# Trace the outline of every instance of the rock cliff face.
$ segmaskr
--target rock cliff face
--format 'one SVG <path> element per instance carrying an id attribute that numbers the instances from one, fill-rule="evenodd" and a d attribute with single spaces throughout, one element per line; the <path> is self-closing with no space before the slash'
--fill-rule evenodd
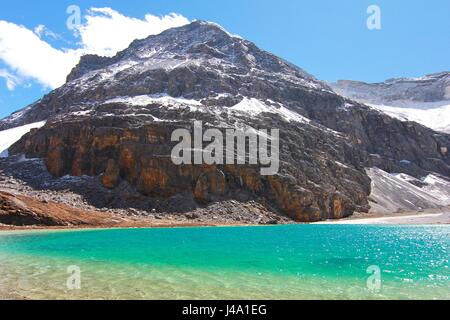
<path id="1" fill-rule="evenodd" d="M 77 176 L 85 175 L 100 176 L 104 186 L 108 188 L 114 188 L 123 180 L 136 187 L 139 192 L 150 197 L 169 197 L 186 192 L 191 192 L 199 203 L 205 203 L 229 199 L 244 201 L 255 199 L 278 208 L 292 218 L 301 221 L 313 221 L 329 218 L 338 218 L 351 214 L 356 208 L 365 209 L 370 180 L 365 175 L 362 167 L 352 160 L 361 157 L 345 138 L 317 128 L 301 128 L 300 124 L 293 123 L 289 131 L 289 123 L 278 123 L 288 127 L 281 137 L 283 151 L 281 155 L 282 169 L 280 173 L 274 176 L 261 176 L 259 166 L 243 165 L 175 165 L 170 158 L 171 151 L 175 144 L 170 140 L 172 131 L 182 127 L 190 128 L 190 122 L 182 119 L 173 123 L 165 122 L 150 123 L 134 116 L 90 117 L 66 120 L 47 124 L 42 130 L 38 130 L 21 141 L 12 148 L 13 153 L 26 152 L 27 157 L 44 158 L 49 172 L 56 176 L 72 175 Z M 259 120 L 249 119 L 250 123 L 259 124 Z M 317 153 L 317 147 L 321 145 L 321 152 Z M 203 116 L 202 112 L 197 118 Z"/>
<path id="2" fill-rule="evenodd" d="M 370 180 L 364 168 L 375 165 L 387 171 L 404 172 L 417 177 L 431 171 L 450 177 L 450 136 L 435 132 L 416 123 L 399 121 L 361 104 L 342 97 L 301 69 L 257 48 L 253 43 L 231 35 L 215 24 L 198 21 L 186 26 L 168 30 L 159 35 L 133 42 L 130 47 L 112 58 L 85 56 L 67 78 L 67 83 L 32 105 L 2 121 L 0 128 L 6 128 L 47 119 L 46 125 L 25 136 L 9 150 L 10 154 L 24 153 L 28 157 L 44 159 L 49 172 L 56 176 L 99 176 L 105 188 L 113 189 L 125 181 L 147 197 L 169 197 L 186 193 L 191 194 L 199 205 L 233 199 L 243 202 L 256 201 L 298 221 L 314 221 L 346 217 L 356 210 L 367 211 Z M 201 120 L 206 128 L 251 128 L 260 136 L 263 129 L 280 129 L 280 172 L 272 176 L 261 176 L 259 165 L 175 165 L 169 158 L 175 143 L 170 141 L 174 129 L 184 128 L 192 131 L 194 120 Z"/>

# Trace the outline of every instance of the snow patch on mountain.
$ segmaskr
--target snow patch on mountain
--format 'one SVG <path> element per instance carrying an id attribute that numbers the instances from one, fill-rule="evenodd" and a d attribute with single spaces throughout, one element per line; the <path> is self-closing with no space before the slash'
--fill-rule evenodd
<path id="1" fill-rule="evenodd" d="M 129 69 L 138 64 L 138 62 L 136 61 L 126 61 L 114 65 L 108 68 L 101 74 L 100 75 L 102 79 L 103 80 L 107 80 L 114 77 L 116 74 L 122 71 Z"/>
<path id="2" fill-rule="evenodd" d="M 168 107 L 184 106 L 195 107 L 200 107 L 202 106 L 201 102 L 196 100 L 190 99 L 186 99 L 182 97 L 172 97 L 168 95 L 162 94 L 156 95 L 144 95 L 129 97 L 119 97 L 105 101 L 105 103 L 122 103 L 133 106 L 144 106 L 152 104 L 157 104 Z"/>
<path id="3" fill-rule="evenodd" d="M 402 121 L 414 121 L 432 129 L 439 131 L 450 133 L 450 104 L 446 105 L 436 108 L 430 109 L 426 109 L 406 108 L 381 105 L 367 104 L 375 109 L 387 114 L 392 117 L 396 118 Z"/>
<path id="4" fill-rule="evenodd" d="M 200 24 L 214 26 L 220 29 L 229 36 L 234 38 L 243 39 L 242 37 L 238 35 L 232 34 L 229 32 L 223 27 L 217 23 L 208 21 L 194 20 L 192 21 L 197 22 Z"/>
<path id="5" fill-rule="evenodd" d="M 159 94 L 157 95 L 145 95 L 130 97 L 119 97 L 105 101 L 104 104 L 113 103 L 123 103 L 130 106 L 146 106 L 152 104 L 156 104 L 170 109 L 175 108 L 188 108 L 192 111 L 209 112 L 214 112 L 218 114 L 227 111 L 233 113 L 244 113 L 251 116 L 259 116 L 264 113 L 276 114 L 277 115 L 289 122 L 293 121 L 301 123 L 310 123 L 310 120 L 293 111 L 289 110 L 281 104 L 270 100 L 264 102 L 254 98 L 245 97 L 237 104 L 229 108 L 217 107 L 208 107 L 203 105 L 200 100 L 186 99 L 183 97 L 174 97 L 164 94 Z"/>
<path id="6" fill-rule="evenodd" d="M 334 91 L 343 96 L 348 98 L 368 105 L 392 117 L 405 121 L 413 121 L 438 131 L 450 133 L 450 72 L 445 71 L 438 73 L 432 74 L 421 77 L 409 78 L 401 78 L 389 79 L 380 83 L 367 83 L 358 81 L 342 80 L 330 84 Z"/>
<path id="7" fill-rule="evenodd" d="M 230 108 L 230 110 L 242 112 L 246 113 L 252 116 L 257 116 L 263 113 L 270 113 L 278 115 L 287 121 L 294 121 L 302 123 L 309 123 L 310 120 L 302 116 L 297 113 L 286 108 L 282 104 L 269 100 L 267 104 L 257 99 L 244 97 L 242 101 Z"/>
<path id="8" fill-rule="evenodd" d="M 8 152 L 8 148 L 18 141 L 26 134 L 32 129 L 41 127 L 45 125 L 46 121 L 40 121 L 42 122 L 37 122 L 14 128 L 2 131 L 0 131 L 0 157 L 8 157 L 9 153 Z"/>

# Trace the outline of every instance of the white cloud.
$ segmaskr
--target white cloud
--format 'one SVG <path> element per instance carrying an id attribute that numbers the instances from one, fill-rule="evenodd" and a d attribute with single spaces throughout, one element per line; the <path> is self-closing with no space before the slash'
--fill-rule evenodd
<path id="1" fill-rule="evenodd" d="M 85 18 L 87 22 L 76 29 L 78 33 L 85 50 L 89 52 L 94 52 L 99 55 L 110 56 L 128 47 L 131 42 L 136 39 L 141 39 L 153 34 L 158 34 L 165 30 L 173 27 L 185 25 L 190 22 L 186 18 L 180 15 L 172 14 L 161 17 L 147 14 L 143 20 L 125 16 L 116 11 L 109 8 L 91 8 Z"/>
<path id="2" fill-rule="evenodd" d="M 85 23 L 79 26 L 76 31 L 81 39 L 77 49 L 56 49 L 42 39 L 42 35 L 50 36 L 55 35 L 43 25 L 38 25 L 33 31 L 23 26 L 2 20 L 0 20 L 0 59 L 9 67 L 10 71 L 2 70 L 0 77 L 6 78 L 8 89 L 12 90 L 25 79 L 31 78 L 48 88 L 55 88 L 64 84 L 66 76 L 78 61 L 80 56 L 88 53 L 106 56 L 111 56 L 127 47 L 133 40 L 144 38 L 150 35 L 159 33 L 169 28 L 185 25 L 190 21 L 181 15 L 172 14 L 161 17 L 147 14 L 144 19 L 139 19 L 125 16 L 111 8 L 91 8 L 85 18 Z"/>
<path id="3" fill-rule="evenodd" d="M 25 78 L 32 78 L 38 80 L 43 86 L 54 88 L 64 83 L 65 73 L 71 70 L 69 68 L 77 63 L 79 56 L 73 51 L 63 51 L 54 48 L 46 42 L 42 40 L 32 31 L 24 27 L 5 21 L 0 21 L 0 59 L 12 69 L 16 77 Z"/>
<path id="4" fill-rule="evenodd" d="M 6 70 L 4 69 L 0 69 L 0 78 L 4 78 L 6 82 L 6 86 L 8 90 L 13 91 L 16 87 L 18 85 L 21 83 L 21 80 L 17 77 Z"/>
<path id="5" fill-rule="evenodd" d="M 43 33 L 45 29 L 45 25 L 39 24 L 41 25 L 36 26 L 34 30 L 35 34 L 37 34 L 40 38 Z"/>
<path id="6" fill-rule="evenodd" d="M 49 37 L 54 39 L 58 39 L 62 38 L 60 36 L 49 29 L 44 25 L 42 23 L 34 28 L 34 32 L 39 38 L 43 38 L 44 36 Z"/>

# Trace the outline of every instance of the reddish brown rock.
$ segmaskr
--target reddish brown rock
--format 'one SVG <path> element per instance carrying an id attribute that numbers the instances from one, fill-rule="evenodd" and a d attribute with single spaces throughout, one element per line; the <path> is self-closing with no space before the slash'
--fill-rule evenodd
<path id="1" fill-rule="evenodd" d="M 116 187 L 118 185 L 120 177 L 120 170 L 116 163 L 114 159 L 109 159 L 107 165 L 105 172 L 101 177 L 103 186 L 107 188 L 112 189 Z"/>
<path id="2" fill-rule="evenodd" d="M 296 221 L 310 222 L 330 218 L 340 218 L 351 214 L 355 208 L 354 202 L 362 204 L 366 203 L 365 195 L 370 191 L 361 187 L 343 186 L 354 191 L 354 199 L 335 197 L 336 187 L 326 191 L 316 183 L 307 181 L 319 178 L 309 163 L 307 168 L 300 163 L 298 168 L 288 168 L 292 174 L 279 173 L 273 176 L 261 176 L 259 166 L 239 165 L 210 166 L 206 165 L 175 165 L 169 157 L 174 143 L 170 141 L 171 133 L 176 127 L 166 123 L 135 126 L 130 126 L 120 118 L 113 127 L 109 119 L 97 119 L 95 124 L 89 121 L 79 122 L 51 123 L 39 130 L 25 137 L 15 148 L 22 150 L 30 157 L 44 158 L 49 172 L 56 176 L 62 176 L 68 174 L 79 176 L 83 175 L 100 176 L 103 186 L 111 189 L 116 187 L 122 179 L 126 181 L 144 195 L 152 197 L 171 197 L 178 194 L 190 192 L 199 203 L 215 202 L 225 199 L 237 199 L 241 201 L 260 199 Z M 334 165 L 331 170 L 337 176 L 353 175 L 363 186 L 366 182 L 362 172 Z M 319 158 L 309 158 L 323 175 L 328 174 L 330 162 Z"/>
<path id="3" fill-rule="evenodd" d="M 214 200 L 214 196 L 221 196 L 225 195 L 226 187 L 226 181 L 225 176 L 223 172 L 219 170 L 213 170 L 210 172 L 206 172 L 201 174 L 198 179 L 195 186 L 194 191 L 194 195 L 195 199 L 201 202 L 208 202 Z"/>

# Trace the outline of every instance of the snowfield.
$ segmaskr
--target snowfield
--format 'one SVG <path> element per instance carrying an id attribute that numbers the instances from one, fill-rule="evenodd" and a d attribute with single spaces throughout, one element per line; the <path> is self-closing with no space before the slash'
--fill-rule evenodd
<path id="1" fill-rule="evenodd" d="M 375 109 L 387 114 L 392 117 L 396 118 L 403 121 L 414 121 L 432 129 L 443 132 L 450 133 L 450 104 L 434 108 L 428 109 L 408 108 L 387 106 L 385 105 L 381 105 L 367 104 Z"/>
<path id="2" fill-rule="evenodd" d="M 8 157 L 9 153 L 8 152 L 8 148 L 18 141 L 26 134 L 32 129 L 41 127 L 45 125 L 46 121 L 40 121 L 42 122 L 37 122 L 14 128 L 2 131 L 0 131 L 0 157 Z"/>
<path id="3" fill-rule="evenodd" d="M 151 104 L 158 104 L 167 107 L 182 107 L 186 106 L 194 108 L 202 106 L 201 102 L 196 100 L 182 98 L 182 97 L 175 98 L 168 95 L 162 94 L 157 95 L 146 95 L 127 97 L 119 97 L 105 101 L 104 104 L 111 103 L 123 103 L 132 106 L 145 106 Z"/>
<path id="4" fill-rule="evenodd" d="M 230 110 L 242 112 L 246 113 L 252 116 L 257 116 L 262 113 L 267 113 L 278 114 L 279 116 L 287 121 L 294 121 L 302 123 L 309 123 L 310 120 L 302 116 L 297 113 L 286 108 L 282 104 L 271 101 L 267 104 L 257 99 L 253 98 L 249 98 L 245 97 L 241 102 L 234 106 L 230 108 Z"/>

